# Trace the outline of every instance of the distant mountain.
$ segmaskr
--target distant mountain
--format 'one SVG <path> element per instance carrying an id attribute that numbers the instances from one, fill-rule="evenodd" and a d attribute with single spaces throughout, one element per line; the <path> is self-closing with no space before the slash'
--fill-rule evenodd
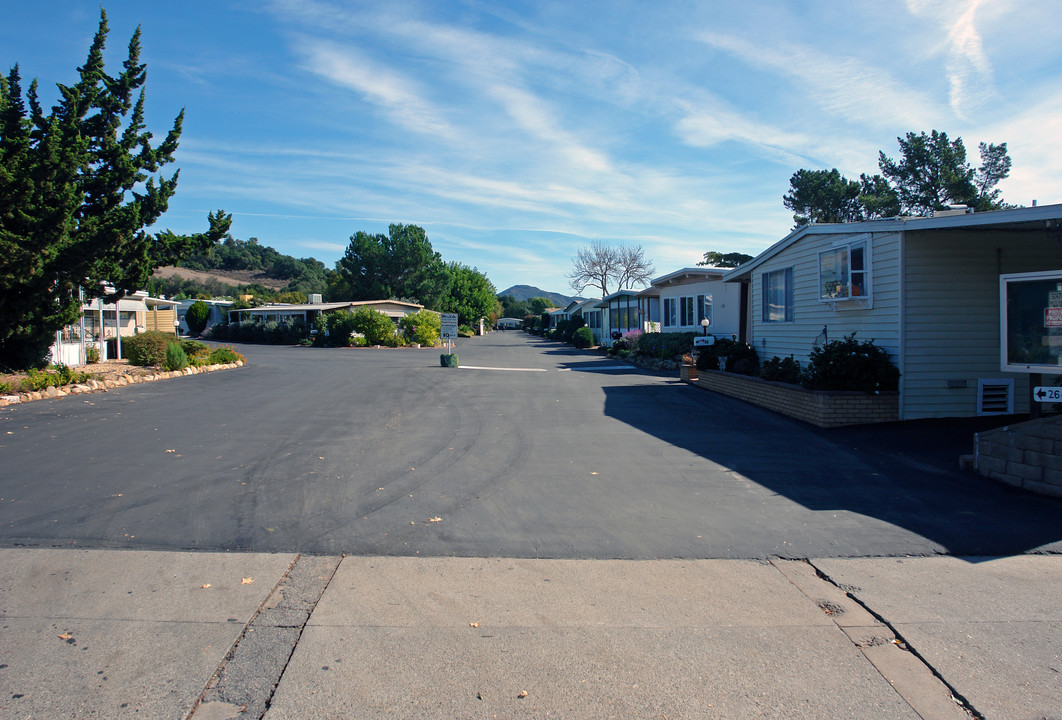
<path id="1" fill-rule="evenodd" d="M 507 289 L 498 293 L 498 297 L 507 296 L 511 296 L 515 299 L 522 302 L 526 301 L 534 297 L 544 297 L 550 299 L 556 307 L 565 307 L 574 299 L 579 299 L 557 293 L 544 291 L 537 287 L 526 285 L 515 285 Z"/>

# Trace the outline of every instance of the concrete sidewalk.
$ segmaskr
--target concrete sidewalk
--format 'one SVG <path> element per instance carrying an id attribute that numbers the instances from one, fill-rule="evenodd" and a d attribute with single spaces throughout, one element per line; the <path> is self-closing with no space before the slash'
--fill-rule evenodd
<path id="1" fill-rule="evenodd" d="M 1062 556 L 1022 556 L 998 559 L 900 558 L 760 562 L 736 560 L 630 561 L 372 557 L 0 549 L 0 718 L 161 718 L 190 719 L 545 717 L 592 718 L 716 717 L 721 718 L 1062 718 Z"/>

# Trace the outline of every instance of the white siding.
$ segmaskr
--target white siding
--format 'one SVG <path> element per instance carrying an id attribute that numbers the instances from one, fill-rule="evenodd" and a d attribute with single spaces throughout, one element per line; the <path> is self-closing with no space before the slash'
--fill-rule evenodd
<path id="1" fill-rule="evenodd" d="M 901 415 L 903 419 L 976 415 L 978 378 L 1015 377 L 1015 413 L 1028 412 L 1028 375 L 1000 372 L 999 274 L 1062 268 L 1062 252 L 1057 244 L 1038 233 L 940 231 L 931 233 L 909 233 L 905 243 L 906 293 L 905 354 Z M 967 388 L 947 388 L 948 380 L 966 381 Z"/>
<path id="2" fill-rule="evenodd" d="M 792 355 L 805 366 L 815 340 L 825 327 L 829 340 L 839 339 L 854 332 L 858 340 L 871 340 L 888 351 L 896 362 L 900 349 L 899 320 L 900 281 L 899 276 L 899 233 L 825 234 L 814 234 L 813 229 L 806 236 L 754 270 L 751 276 L 749 304 L 751 323 L 750 341 L 762 361 L 775 356 L 784 357 Z M 866 240 L 870 269 L 871 305 L 867 308 L 859 301 L 844 301 L 831 304 L 819 299 L 819 253 L 842 243 Z M 766 323 L 762 321 L 762 278 L 764 273 L 783 269 L 793 267 L 794 303 L 794 318 L 792 322 Z"/>
<path id="3" fill-rule="evenodd" d="M 741 321 L 740 308 L 740 286 L 734 283 L 724 283 L 720 280 L 701 280 L 703 281 L 664 286 L 658 288 L 660 294 L 658 302 L 661 312 L 661 323 L 664 319 L 662 316 L 665 298 L 693 297 L 696 301 L 697 295 L 711 295 L 713 299 L 713 321 L 707 332 L 717 337 L 726 337 L 739 334 Z M 663 332 L 701 332 L 702 328 L 698 323 L 693 325 L 661 327 Z"/>

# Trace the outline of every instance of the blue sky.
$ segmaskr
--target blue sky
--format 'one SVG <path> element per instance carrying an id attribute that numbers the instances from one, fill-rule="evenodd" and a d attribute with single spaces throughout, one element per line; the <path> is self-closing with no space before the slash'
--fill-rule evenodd
<path id="1" fill-rule="evenodd" d="M 285 253 L 335 264 L 355 231 L 382 232 L 393 222 L 421 224 L 442 258 L 480 268 L 500 290 L 517 283 L 569 293 L 566 276 L 577 248 L 594 240 L 643 245 L 660 275 L 696 263 L 707 249 L 755 254 L 788 233 L 793 219 L 780 202 L 796 169 L 837 168 L 848 177 L 877 170 L 877 151 L 896 157 L 896 137 L 910 131 L 942 130 L 963 140 L 976 166 L 978 142 L 1007 142 L 1015 169 L 1000 187 L 1009 203 L 1062 203 L 1062 42 L 1062 4 L 1052 0 L 856 2 L 514 2 L 286 0 L 125 1 L 104 2 L 109 18 L 108 68 L 117 71 L 135 26 L 142 26 L 149 128 L 161 138 L 182 106 L 187 116 L 175 166 L 181 169 L 178 193 L 159 225 L 181 233 L 203 230 L 208 210 L 222 208 L 234 214 L 233 234 L 243 240 L 253 236 Z M 5 73 L 17 61 L 25 79 L 38 77 L 46 104 L 53 102 L 55 82 L 72 83 L 97 26 L 99 2 L 51 0 L 8 7 L 0 34 L 0 62 Z"/>

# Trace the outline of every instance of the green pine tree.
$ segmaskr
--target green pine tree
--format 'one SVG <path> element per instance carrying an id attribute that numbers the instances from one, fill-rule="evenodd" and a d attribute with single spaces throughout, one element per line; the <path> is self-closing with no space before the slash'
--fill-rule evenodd
<path id="1" fill-rule="evenodd" d="M 88 298 L 104 297 L 110 302 L 142 287 L 156 267 L 175 262 L 191 252 L 203 250 L 227 233 L 232 218 L 221 211 L 208 215 L 209 231 L 185 236 L 166 231 L 151 234 L 145 231 L 161 217 L 177 187 L 177 171 L 169 178 L 157 173 L 173 160 L 181 130 L 183 110 L 162 142 L 153 147 L 143 119 L 146 67 L 140 63 L 140 29 L 133 34 L 120 74 L 108 75 L 102 56 L 108 31 L 105 11 L 101 11 L 100 24 L 75 84 L 58 86 L 60 99 L 47 115 L 42 109 L 34 80 L 24 98 L 18 65 L 0 83 L 0 366 L 24 368 L 42 364 L 56 331 L 76 320 L 80 311 L 79 287 Z"/>

